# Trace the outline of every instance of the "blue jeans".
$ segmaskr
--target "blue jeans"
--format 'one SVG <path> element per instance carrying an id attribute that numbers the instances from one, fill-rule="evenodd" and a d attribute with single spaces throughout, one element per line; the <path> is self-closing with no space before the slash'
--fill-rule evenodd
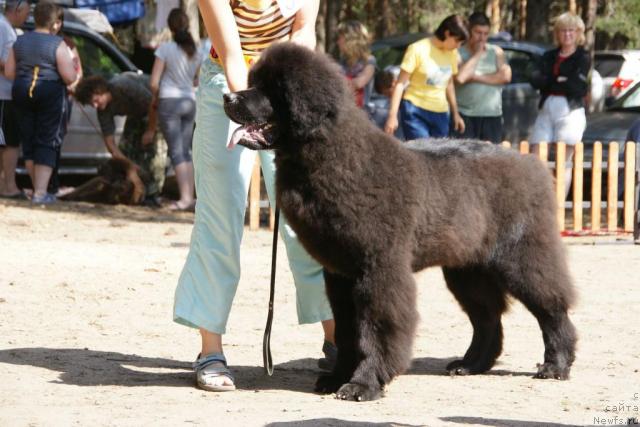
<path id="1" fill-rule="evenodd" d="M 225 144 L 237 126 L 228 119 L 223 110 L 223 93 L 229 92 L 223 71 L 219 65 L 207 59 L 200 70 L 200 84 L 197 94 L 196 125 L 193 141 L 193 157 L 197 198 L 194 226 L 188 255 L 175 292 L 174 309 L 174 321 L 187 326 L 203 328 L 211 332 L 225 334 L 227 321 L 240 277 L 240 244 L 244 227 L 245 210 L 250 179 L 257 152 L 238 146 L 228 151 Z M 294 233 L 284 219 L 280 227 L 280 234 L 284 241 L 296 289 L 296 304 L 299 323 L 313 323 L 333 318 L 326 295 L 322 267 L 310 257 L 297 240 Z M 260 161 L 269 198 L 273 206 L 275 199 L 275 176 L 274 153 L 270 151 L 259 151 Z"/>
<path id="2" fill-rule="evenodd" d="M 191 98 L 160 98 L 158 108 L 158 123 L 167 143 L 169 156 L 174 167 L 184 162 L 192 162 L 192 140 L 196 106 L 195 101 Z"/>
<path id="3" fill-rule="evenodd" d="M 449 134 L 449 113 L 445 112 L 439 113 L 426 110 L 416 106 L 409 101 L 402 99 L 400 107 L 400 113 L 404 136 L 406 140 L 412 140 L 421 138 L 436 137 L 447 137 Z"/>

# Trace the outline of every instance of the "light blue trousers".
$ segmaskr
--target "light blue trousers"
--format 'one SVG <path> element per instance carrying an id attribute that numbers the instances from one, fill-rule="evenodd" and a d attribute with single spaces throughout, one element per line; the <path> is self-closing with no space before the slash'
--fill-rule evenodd
<path id="1" fill-rule="evenodd" d="M 194 225 L 191 237 L 190 249 L 176 289 L 174 305 L 174 320 L 181 324 L 221 334 L 226 333 L 226 326 L 240 276 L 240 245 L 243 232 L 247 195 L 256 152 L 237 145 L 233 150 L 227 150 L 226 144 L 236 125 L 230 121 L 224 113 L 222 96 L 228 89 L 223 71 L 219 65 L 207 59 L 200 70 L 200 84 L 197 96 L 196 127 L 193 142 L 193 155 L 197 200 Z M 296 304 L 299 323 L 312 323 L 333 318 L 326 296 L 321 266 L 309 256 L 297 240 L 293 231 L 281 217 L 280 234 L 285 243 L 290 266 L 296 288 Z M 275 198 L 275 178 L 274 153 L 269 151 L 260 151 L 259 155 L 268 196 L 273 205 Z"/>

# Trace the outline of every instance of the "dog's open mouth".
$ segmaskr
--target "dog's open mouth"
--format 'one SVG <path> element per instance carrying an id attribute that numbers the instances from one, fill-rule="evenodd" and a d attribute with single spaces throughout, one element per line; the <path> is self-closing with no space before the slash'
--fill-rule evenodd
<path id="1" fill-rule="evenodd" d="M 253 150 L 269 149 L 273 143 L 274 126 L 269 123 L 265 123 L 261 124 L 250 124 L 242 125 L 234 131 L 228 143 L 227 148 L 232 149 L 235 145 L 239 144 Z"/>

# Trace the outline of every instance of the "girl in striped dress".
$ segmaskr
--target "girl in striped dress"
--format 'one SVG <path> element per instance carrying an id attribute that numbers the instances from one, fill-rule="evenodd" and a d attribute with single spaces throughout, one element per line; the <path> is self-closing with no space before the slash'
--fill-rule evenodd
<path id="1" fill-rule="evenodd" d="M 226 144 L 237 126 L 227 118 L 223 109 L 223 93 L 246 89 L 248 70 L 263 50 L 273 43 L 291 40 L 313 48 L 315 44 L 315 22 L 320 0 L 260 0 L 230 1 L 202 0 L 198 3 L 212 44 L 210 54 L 201 67 L 196 103 L 196 127 L 193 140 L 193 159 L 197 197 L 195 220 L 189 252 L 177 286 L 174 305 L 174 321 L 200 330 L 201 348 L 195 364 L 197 386 L 210 391 L 234 390 L 234 379 L 223 353 L 222 336 L 226 331 L 227 321 L 240 276 L 240 243 L 244 226 L 245 206 L 256 152 L 240 147 L 227 151 Z M 332 315 L 325 293 L 321 266 L 306 253 L 285 222 L 279 231 L 284 240 L 297 292 L 296 304 L 299 323 L 322 322 L 325 341 L 323 349 L 328 357 L 320 360 L 329 369 L 335 358 Z M 260 151 L 259 155 L 269 199 L 275 202 L 273 152 Z"/>

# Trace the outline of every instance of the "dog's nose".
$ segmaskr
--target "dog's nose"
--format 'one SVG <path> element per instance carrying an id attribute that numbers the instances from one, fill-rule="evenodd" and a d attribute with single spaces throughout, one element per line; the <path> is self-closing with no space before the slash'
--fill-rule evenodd
<path id="1" fill-rule="evenodd" d="M 225 93 L 227 94 L 223 94 L 223 99 L 225 103 L 232 103 L 237 99 L 237 95 L 233 93 Z"/>

